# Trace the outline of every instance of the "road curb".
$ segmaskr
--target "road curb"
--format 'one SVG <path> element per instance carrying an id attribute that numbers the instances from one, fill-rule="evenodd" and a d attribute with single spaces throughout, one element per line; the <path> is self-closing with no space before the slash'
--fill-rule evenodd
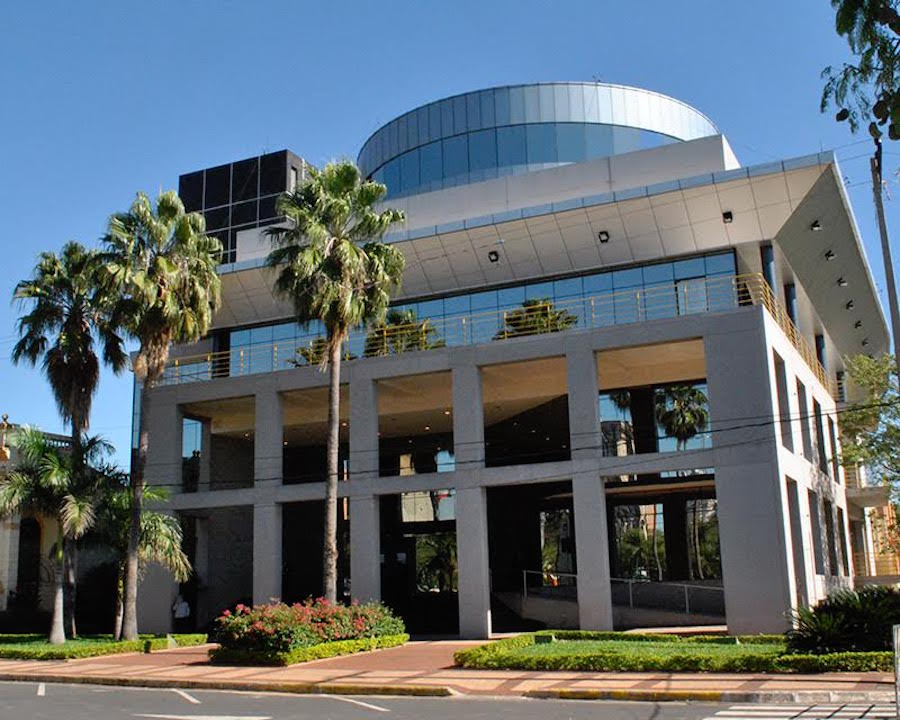
<path id="1" fill-rule="evenodd" d="M 227 690 L 305 694 L 360 695 L 385 696 L 430 697 L 449 697 L 455 694 L 450 688 L 441 686 L 363 685 L 332 683 L 321 684 L 286 682 L 226 680 L 178 680 L 159 678 L 122 678 L 49 674 L 28 674 L 0 673 L 0 681 L 63 684 L 92 685 L 170 689 Z"/>
<path id="2" fill-rule="evenodd" d="M 893 702 L 894 698 L 893 694 L 888 692 L 832 691 L 802 691 L 754 692 L 699 690 L 642 690 L 638 689 L 600 690 L 578 689 L 556 689 L 554 690 L 534 690 L 523 693 L 525 697 L 538 699 L 599 700 L 639 701 L 651 702 L 680 701 L 727 703 L 739 703 L 808 704 L 828 702 Z"/>

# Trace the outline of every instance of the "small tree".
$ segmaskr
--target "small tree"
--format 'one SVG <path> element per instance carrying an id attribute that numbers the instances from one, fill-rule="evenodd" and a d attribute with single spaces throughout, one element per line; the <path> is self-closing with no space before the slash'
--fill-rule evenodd
<path id="1" fill-rule="evenodd" d="M 384 322 L 375 323 L 369 330 L 366 338 L 364 353 L 365 357 L 375 357 L 420 350 L 426 350 L 444 347 L 446 342 L 439 338 L 437 330 L 429 318 L 418 319 L 415 310 L 392 310 L 388 312 Z"/>
<path id="2" fill-rule="evenodd" d="M 504 328 L 493 337 L 496 340 L 514 337 L 559 332 L 570 328 L 578 322 L 578 316 L 564 309 L 560 310 L 556 309 L 553 302 L 549 298 L 527 299 L 519 309 L 504 313 Z"/>
<path id="3" fill-rule="evenodd" d="M 0 480 L 0 515 L 29 513 L 54 519 L 57 526 L 57 539 L 53 551 L 54 572 L 53 581 L 54 598 L 49 636 L 50 644 L 61 644 L 65 642 L 64 611 L 65 546 L 76 541 L 93 525 L 98 488 L 79 480 L 72 455 L 37 429 L 25 427 L 17 432 L 12 442 L 19 452 L 20 460 L 15 469 Z M 86 458 L 90 460 L 109 448 L 101 441 L 93 437 L 82 442 Z"/>

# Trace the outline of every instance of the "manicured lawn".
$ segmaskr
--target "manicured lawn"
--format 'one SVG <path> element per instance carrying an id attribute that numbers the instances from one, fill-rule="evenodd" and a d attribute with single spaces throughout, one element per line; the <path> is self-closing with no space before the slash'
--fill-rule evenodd
<path id="1" fill-rule="evenodd" d="M 735 644 L 667 642 L 655 642 L 651 641 L 635 642 L 611 640 L 574 640 L 530 645 L 514 652 L 523 657 L 582 657 L 603 654 L 650 655 L 665 658 L 688 655 L 715 658 L 736 658 L 758 654 L 776 656 L 784 652 L 785 648 L 783 644 L 753 644 L 749 643 Z"/>
<path id="2" fill-rule="evenodd" d="M 684 637 L 646 634 L 640 635 L 610 632 L 543 631 L 509 638 L 459 652 L 455 656 L 456 664 L 466 668 L 614 672 L 714 672 L 799 673 L 888 671 L 892 670 L 892 655 L 888 652 L 843 652 L 817 655 L 789 653 L 781 636 L 753 636 L 737 638 L 715 637 Z"/>
<path id="3" fill-rule="evenodd" d="M 0 658 L 48 660 L 71 659 L 131 652 L 145 652 L 166 649 L 168 645 L 167 637 L 143 636 L 137 641 L 114 641 L 111 636 L 87 636 L 67 641 L 61 645 L 50 645 L 45 635 L 29 634 L 0 634 Z M 177 646 L 199 645 L 206 642 L 206 635 L 176 635 L 172 636 Z"/>

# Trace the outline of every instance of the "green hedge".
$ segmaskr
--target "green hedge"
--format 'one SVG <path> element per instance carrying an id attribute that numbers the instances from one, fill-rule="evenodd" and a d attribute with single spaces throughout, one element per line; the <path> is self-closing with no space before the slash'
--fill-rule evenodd
<path id="1" fill-rule="evenodd" d="M 752 636 L 738 639 L 722 637 L 708 638 L 644 634 L 600 633 L 573 631 L 545 631 L 502 640 L 456 653 L 454 657 L 456 664 L 466 668 L 550 671 L 554 670 L 608 672 L 725 672 L 748 673 L 799 673 L 889 671 L 894 667 L 891 652 L 853 652 L 812 655 L 789 654 L 769 648 L 753 652 L 753 645 L 771 646 L 785 642 L 777 636 Z M 654 642 L 667 644 L 668 653 L 637 650 L 632 643 L 621 650 L 599 649 L 592 653 L 564 653 L 565 640 L 576 641 L 621 641 L 631 643 Z M 550 635 L 563 642 L 545 654 L 522 652 L 535 645 L 538 637 Z M 740 645 L 744 646 L 734 652 L 702 653 L 702 645 Z"/>
<path id="2" fill-rule="evenodd" d="M 405 644 L 409 639 L 409 634 L 401 634 L 348 640 L 334 641 L 299 648 L 286 652 L 269 652 L 241 650 L 220 647 L 210 650 L 209 656 L 211 663 L 225 665 L 249 665 L 286 666 L 309 661 L 373 650 L 399 646 Z"/>
<path id="3" fill-rule="evenodd" d="M 636 633 L 617 631 L 548 630 L 541 630 L 532 634 L 536 637 L 552 636 L 559 640 L 612 641 L 647 642 L 686 643 L 695 643 L 725 645 L 746 644 L 785 645 L 785 639 L 784 635 L 768 634 L 731 636 L 721 635 L 679 635 L 659 633 Z"/>
<path id="4" fill-rule="evenodd" d="M 135 641 L 115 641 L 110 637 L 86 637 L 68 641 L 61 645 L 51 645 L 43 635 L 0 635 L 0 659 L 53 660 L 75 659 L 133 652 L 149 652 L 167 649 L 169 644 L 167 636 L 157 637 L 144 636 Z M 206 634 L 171 635 L 178 647 L 194 646 L 204 644 L 207 640 Z"/>

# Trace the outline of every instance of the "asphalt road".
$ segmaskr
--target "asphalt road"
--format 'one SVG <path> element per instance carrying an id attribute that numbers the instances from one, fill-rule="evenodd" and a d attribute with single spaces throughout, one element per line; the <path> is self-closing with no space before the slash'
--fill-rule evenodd
<path id="1" fill-rule="evenodd" d="M 461 698 L 401 698 L 287 695 L 282 694 L 100 687 L 23 682 L 0 684 L 0 720 L 122 720 L 140 718 L 155 720 L 358 720 L 495 720 L 703 720 L 725 707 L 708 704 L 533 700 L 519 699 L 497 700 Z"/>

